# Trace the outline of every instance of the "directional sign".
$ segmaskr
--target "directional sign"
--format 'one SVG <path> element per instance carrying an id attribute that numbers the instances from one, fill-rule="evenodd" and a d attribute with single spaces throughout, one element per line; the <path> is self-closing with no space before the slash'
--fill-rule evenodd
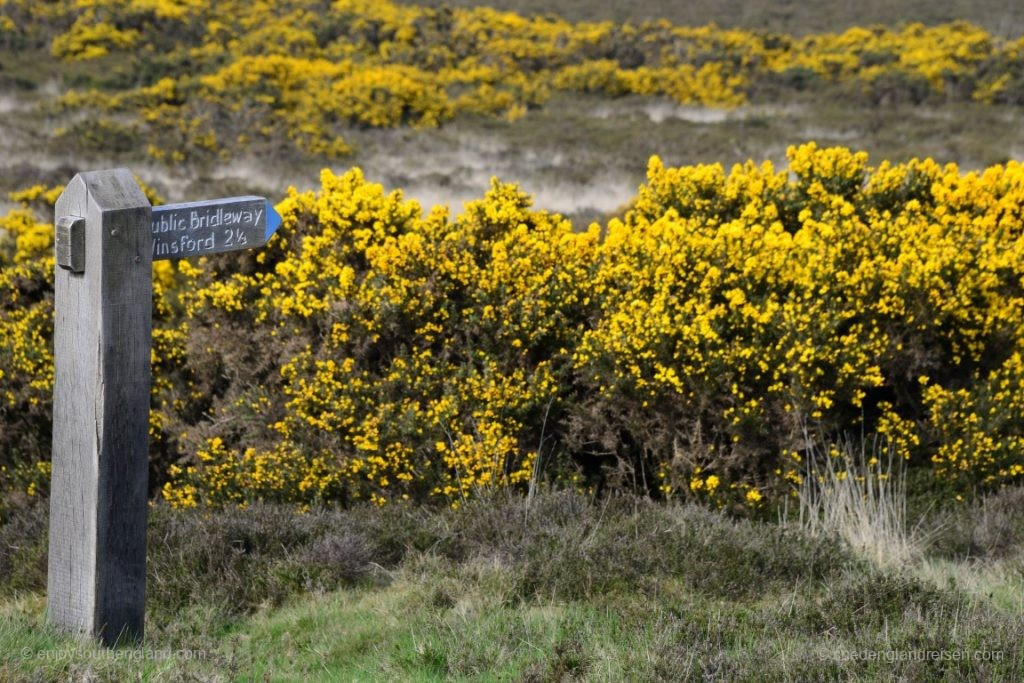
<path id="1" fill-rule="evenodd" d="M 269 201 L 262 197 L 242 196 L 222 199 L 159 206 L 152 208 L 153 260 L 180 258 L 259 247 L 265 244 L 281 224 L 281 218 Z"/>
<path id="2" fill-rule="evenodd" d="M 55 225 L 53 434 L 47 601 L 48 619 L 60 629 L 89 634 L 112 646 L 126 636 L 141 642 L 145 621 L 145 604 L 152 341 L 153 260 L 186 257 L 264 246 L 282 221 L 266 198 L 252 196 L 152 207 L 128 168 L 81 173 L 73 178 L 55 204 Z"/>

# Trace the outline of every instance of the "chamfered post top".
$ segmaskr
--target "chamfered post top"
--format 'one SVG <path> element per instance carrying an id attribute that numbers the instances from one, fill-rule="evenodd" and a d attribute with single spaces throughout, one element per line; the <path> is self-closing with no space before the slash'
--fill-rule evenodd
<path id="1" fill-rule="evenodd" d="M 58 266 L 72 273 L 83 273 L 86 269 L 86 220 L 99 220 L 102 215 L 115 215 L 131 212 L 147 217 L 151 212 L 151 205 L 139 186 L 130 170 L 123 168 L 118 169 L 82 172 L 74 176 L 57 200 L 55 208 L 55 259 Z M 151 247 L 145 246 L 147 252 Z"/>
<path id="2" fill-rule="evenodd" d="M 82 172 L 73 179 L 72 183 L 79 179 L 83 182 L 90 203 L 95 204 L 100 211 L 109 211 L 150 207 L 150 203 L 136 181 L 134 176 L 128 168 L 116 168 L 118 169 Z"/>

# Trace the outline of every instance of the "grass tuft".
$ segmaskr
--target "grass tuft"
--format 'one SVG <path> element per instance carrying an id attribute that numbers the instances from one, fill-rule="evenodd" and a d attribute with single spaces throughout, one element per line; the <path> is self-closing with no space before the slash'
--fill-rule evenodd
<path id="1" fill-rule="evenodd" d="M 823 449 L 807 438 L 806 470 L 800 489 L 800 525 L 813 535 L 841 539 L 856 553 L 877 567 L 885 569 L 904 568 L 921 559 L 934 538 L 941 532 L 940 528 L 927 529 L 924 515 L 913 526 L 908 522 L 906 476 L 902 462 L 895 457 L 893 448 L 878 440 L 862 441 L 858 447 L 849 441 L 842 441 L 828 449 Z"/>

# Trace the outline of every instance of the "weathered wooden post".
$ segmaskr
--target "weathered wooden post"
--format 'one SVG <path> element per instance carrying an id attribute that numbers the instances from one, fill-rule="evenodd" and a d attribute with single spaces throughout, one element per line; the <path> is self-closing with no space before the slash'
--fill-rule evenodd
<path id="1" fill-rule="evenodd" d="M 144 609 L 152 290 L 152 239 L 150 227 L 151 206 L 127 169 L 77 174 L 56 203 L 55 362 L 48 588 L 48 617 L 61 628 L 94 634 L 109 644 L 120 637 L 142 638 Z"/>
<path id="2" fill-rule="evenodd" d="M 265 197 L 241 197 L 152 208 L 128 169 L 81 173 L 72 180 L 56 203 L 55 366 L 48 584 L 48 618 L 60 629 L 93 635 L 109 645 L 123 638 L 141 640 L 144 626 L 149 407 L 151 378 L 152 260 L 184 257 L 263 246 L 282 221 Z"/>

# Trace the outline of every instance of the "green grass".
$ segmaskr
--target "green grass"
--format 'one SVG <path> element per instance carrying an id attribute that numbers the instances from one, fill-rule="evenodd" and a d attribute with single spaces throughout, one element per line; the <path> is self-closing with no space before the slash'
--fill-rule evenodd
<path id="1" fill-rule="evenodd" d="M 810 535 L 787 524 L 730 518 L 705 509 L 622 498 L 596 503 L 573 493 L 544 494 L 532 501 L 502 494 L 455 511 L 414 507 L 314 512 L 303 516 L 277 506 L 219 513 L 175 512 L 158 505 L 151 514 L 146 648 L 202 650 L 206 659 L 159 662 L 23 660 L 21 653 L 94 646 L 53 632 L 44 620 L 44 511 L 22 511 L 0 530 L 0 545 L 14 560 L 0 566 L 0 680 L 282 680 L 535 680 L 875 680 L 892 675 L 901 680 L 1020 680 L 1024 673 L 1024 604 L 1020 602 L 1021 548 L 984 543 L 994 531 L 1014 537 L 1024 525 L 1012 512 L 1021 493 L 1008 491 L 984 506 L 957 507 L 956 536 L 967 535 L 974 549 L 968 553 L 940 543 L 926 563 L 878 569 L 826 535 Z M 1003 661 L 852 661 L 834 653 L 921 651 L 1002 651 Z"/>
<path id="2" fill-rule="evenodd" d="M 577 677 L 589 680 L 695 680 L 710 676 L 749 680 L 802 680 L 856 677 L 871 681 L 891 671 L 910 680 L 957 680 L 974 674 L 980 680 L 1017 680 L 1024 673 L 1018 660 L 1020 631 L 1013 617 L 907 579 L 852 577 L 831 590 L 773 592 L 750 602 L 708 598 L 667 581 L 658 600 L 623 594 L 584 601 L 539 600 L 509 605 L 489 589 L 502 582 L 500 572 L 464 566 L 400 571 L 390 585 L 380 588 L 352 588 L 321 595 L 299 595 L 281 607 L 241 618 L 218 634 L 205 633 L 196 613 L 171 627 L 150 624 L 149 648 L 204 650 L 206 660 L 157 663 L 109 662 L 39 663 L 20 659 L 22 648 L 38 651 L 93 646 L 54 635 L 39 618 L 43 605 L 38 595 L 0 605 L 0 650 L 12 653 L 0 671 L 2 676 L 48 680 L 95 675 L 101 680 L 123 680 L 141 675 L 161 680 L 208 680 L 219 677 L 237 680 L 560 680 Z M 820 656 L 820 649 L 835 651 L 941 649 L 982 649 L 1003 651 L 1007 660 L 996 665 L 967 665 L 851 663 Z M 453 601 L 437 594 L 436 579 L 451 579 L 450 572 L 459 577 L 459 595 Z"/>

